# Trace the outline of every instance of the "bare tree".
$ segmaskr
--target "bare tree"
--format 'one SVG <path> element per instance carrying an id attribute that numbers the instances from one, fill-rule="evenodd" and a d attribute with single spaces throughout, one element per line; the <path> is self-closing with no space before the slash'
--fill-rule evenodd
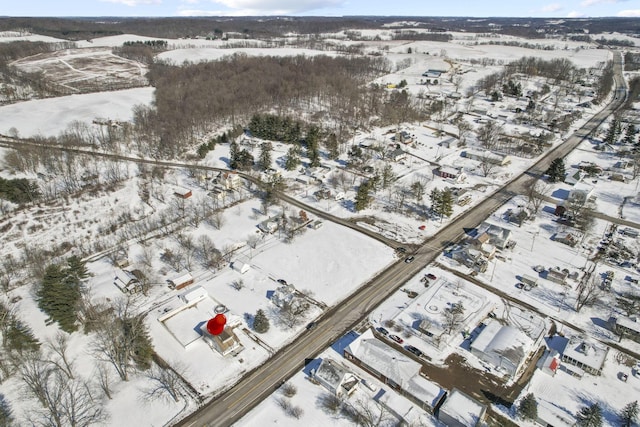
<path id="1" fill-rule="evenodd" d="M 491 150 L 495 148 L 498 142 L 500 134 L 503 133 L 504 130 L 502 126 L 493 120 L 489 120 L 488 122 L 479 129 L 477 135 L 478 139 L 486 149 Z"/>
<path id="2" fill-rule="evenodd" d="M 357 426 L 368 427 L 378 427 L 394 421 L 396 420 L 387 409 L 377 402 L 373 400 L 358 400 L 352 404 L 346 404 L 342 406 L 342 415 Z"/>
<path id="3" fill-rule="evenodd" d="M 528 205 L 531 207 L 533 215 L 536 215 L 539 211 L 545 199 L 544 198 L 546 194 L 550 189 L 550 185 L 544 181 L 540 180 L 535 180 L 529 185 L 527 189 L 527 193 Z"/>
<path id="4" fill-rule="evenodd" d="M 178 402 L 186 395 L 186 389 L 181 376 L 175 369 L 169 368 L 165 369 L 155 364 L 152 368 L 147 371 L 145 375 L 150 383 L 143 391 L 146 398 L 151 400 L 162 399 L 169 399 Z"/>
<path id="5" fill-rule="evenodd" d="M 488 158 L 484 157 L 483 158 L 480 162 L 479 166 L 483 174 L 483 176 L 488 177 L 491 173 L 497 166 L 497 164 L 493 162 L 491 162 Z"/>
<path id="6" fill-rule="evenodd" d="M 335 414 L 341 408 L 342 402 L 340 398 L 334 394 L 330 393 L 325 393 L 320 399 L 320 403 L 322 408 L 330 413 Z"/>
<path id="7" fill-rule="evenodd" d="M 602 290 L 599 285 L 597 281 L 597 276 L 591 275 L 580 283 L 577 289 L 578 293 L 576 297 L 576 312 L 579 312 L 583 307 L 588 306 L 593 306 L 597 302 L 599 298 L 602 293 Z"/>
<path id="8" fill-rule="evenodd" d="M 57 367 L 60 371 L 65 373 L 70 379 L 74 379 L 73 366 L 74 361 L 69 359 L 68 350 L 68 335 L 60 330 L 56 335 L 53 340 L 50 340 L 47 344 L 48 349 L 53 353 L 49 359 L 50 363 Z"/>
<path id="9" fill-rule="evenodd" d="M 99 363 L 97 367 L 97 372 L 95 376 L 98 385 L 108 399 L 112 399 L 111 380 L 111 376 L 108 369 L 107 365 L 103 363 Z"/>
<path id="10" fill-rule="evenodd" d="M 457 327 L 461 325 L 464 317 L 464 308 L 461 302 L 458 302 L 445 309 L 443 313 L 443 325 L 445 328 L 447 334 L 451 334 Z"/>
<path id="11" fill-rule="evenodd" d="M 224 224 L 225 222 L 224 214 L 222 210 L 215 210 L 207 220 L 207 223 L 214 227 L 215 229 L 220 230 Z"/>
<path id="12" fill-rule="evenodd" d="M 300 298 L 295 298 L 289 303 L 283 304 L 278 313 L 278 318 L 286 327 L 292 328 L 297 325 L 304 321 L 304 316 L 310 308 L 310 306 L 308 302 Z"/>
<path id="13" fill-rule="evenodd" d="M 236 279 L 238 280 L 234 280 L 231 284 L 231 287 L 236 290 L 239 291 L 244 288 L 244 281 L 241 279 Z"/>

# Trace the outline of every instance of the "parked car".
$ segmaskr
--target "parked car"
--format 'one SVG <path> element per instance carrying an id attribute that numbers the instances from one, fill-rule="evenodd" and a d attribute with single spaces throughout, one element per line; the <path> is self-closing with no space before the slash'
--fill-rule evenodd
<path id="1" fill-rule="evenodd" d="M 309 323 L 308 323 L 306 327 L 307 331 L 308 330 L 314 329 L 317 325 L 317 322 L 313 321 Z"/>
<path id="2" fill-rule="evenodd" d="M 438 277 L 431 273 L 429 273 L 425 276 L 429 279 L 432 280 L 436 280 L 437 278 Z"/>
<path id="3" fill-rule="evenodd" d="M 387 329 L 386 331 L 386 329 L 382 327 L 378 327 L 377 330 L 381 335 L 387 336 L 389 333 Z"/>
<path id="4" fill-rule="evenodd" d="M 406 252 L 406 248 L 404 247 L 399 247 L 395 250 L 398 250 L 396 251 L 400 253 L 404 253 Z"/>
<path id="5" fill-rule="evenodd" d="M 414 259 L 416 257 L 412 256 L 410 256 L 405 259 L 405 263 L 411 263 Z"/>
<path id="6" fill-rule="evenodd" d="M 399 344 L 401 344 L 403 343 L 403 339 L 396 335 L 389 335 L 388 337 L 392 340 Z"/>
<path id="7" fill-rule="evenodd" d="M 405 345 L 405 349 L 410 352 L 419 357 L 421 357 L 423 353 L 422 351 L 415 347 L 410 345 L 407 345 L 406 347 Z"/>
<path id="8" fill-rule="evenodd" d="M 523 289 L 524 288 L 524 284 L 520 282 L 516 283 L 515 287 L 519 289 Z"/>
<path id="9" fill-rule="evenodd" d="M 278 279 L 277 282 L 281 284 L 286 286 L 287 284 L 286 280 L 282 279 Z"/>

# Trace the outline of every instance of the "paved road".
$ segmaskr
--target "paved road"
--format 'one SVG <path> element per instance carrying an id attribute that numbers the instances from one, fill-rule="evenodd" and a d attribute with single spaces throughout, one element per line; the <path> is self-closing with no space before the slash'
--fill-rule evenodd
<path id="1" fill-rule="evenodd" d="M 416 251 L 413 263 L 397 261 L 340 304 L 325 313 L 315 329 L 303 333 L 301 337 L 243 378 L 230 390 L 214 399 L 207 405 L 184 420 L 178 425 L 191 426 L 227 426 L 232 424 L 271 393 L 282 382 L 300 370 L 306 358 L 312 358 L 366 317 L 368 313 L 438 256 L 443 247 L 462 238 L 465 228 L 473 228 L 514 195 L 523 194 L 525 189 L 546 170 L 553 159 L 566 156 L 570 152 L 623 103 L 626 91 L 621 76 L 621 56 L 617 55 L 615 63 L 616 87 L 615 96 L 610 105 L 590 120 L 579 130 L 562 144 L 552 150 L 524 173 L 517 177 L 483 201 L 445 227 L 433 237 L 429 239 Z M 296 200 L 284 195 L 283 199 L 292 203 Z"/>

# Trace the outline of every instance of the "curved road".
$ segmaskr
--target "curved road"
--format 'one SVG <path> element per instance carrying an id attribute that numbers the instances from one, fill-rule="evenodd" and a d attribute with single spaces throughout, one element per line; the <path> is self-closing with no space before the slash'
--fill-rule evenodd
<path id="1" fill-rule="evenodd" d="M 624 102 L 626 94 L 625 84 L 622 78 L 622 57 L 616 52 L 614 63 L 614 71 L 616 88 L 611 103 L 564 142 L 552 150 L 530 168 L 448 225 L 416 250 L 414 263 L 397 261 L 342 302 L 325 313 L 319 321 L 316 328 L 305 332 L 295 341 L 282 349 L 259 367 L 247 374 L 231 389 L 218 396 L 205 406 L 178 424 L 182 426 L 227 426 L 232 424 L 274 391 L 276 387 L 301 369 L 306 358 L 312 358 L 364 319 L 367 314 L 437 257 L 443 247 L 458 240 L 464 233 L 464 228 L 473 228 L 514 195 L 521 194 L 547 169 L 554 158 L 566 156 Z M 286 195 L 282 195 L 283 200 L 298 205 L 296 200 Z"/>

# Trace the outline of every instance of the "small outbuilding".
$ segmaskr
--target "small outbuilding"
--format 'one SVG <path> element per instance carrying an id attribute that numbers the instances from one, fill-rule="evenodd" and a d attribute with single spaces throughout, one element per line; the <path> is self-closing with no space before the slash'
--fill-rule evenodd
<path id="1" fill-rule="evenodd" d="M 238 260 L 236 260 L 231 263 L 231 268 L 241 274 L 243 274 L 249 271 L 250 269 L 250 265 Z"/>
<path id="2" fill-rule="evenodd" d="M 486 413 L 487 407 L 475 399 L 455 388 L 448 394 L 443 404 L 439 408 L 438 419 L 448 427 L 473 427 L 481 425 L 485 417 Z"/>
<path id="3" fill-rule="evenodd" d="M 172 289 L 177 289 L 177 290 L 185 288 L 185 287 L 194 283 L 194 279 L 192 275 L 188 272 L 187 272 L 179 276 L 168 280 L 169 287 Z"/>

